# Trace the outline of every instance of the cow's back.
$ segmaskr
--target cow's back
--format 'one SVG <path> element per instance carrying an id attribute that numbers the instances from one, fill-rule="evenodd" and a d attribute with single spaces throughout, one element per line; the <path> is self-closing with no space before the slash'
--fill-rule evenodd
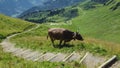
<path id="1" fill-rule="evenodd" d="M 67 39 L 70 40 L 73 38 L 73 32 L 70 31 L 66 29 L 62 28 L 52 28 L 48 30 L 48 33 L 50 37 L 58 40 L 62 39 L 65 40 Z"/>
<path id="2" fill-rule="evenodd" d="M 58 39 L 58 40 L 62 38 L 63 36 L 63 32 L 66 30 L 62 28 L 52 28 L 48 30 L 48 34 L 51 38 Z"/>

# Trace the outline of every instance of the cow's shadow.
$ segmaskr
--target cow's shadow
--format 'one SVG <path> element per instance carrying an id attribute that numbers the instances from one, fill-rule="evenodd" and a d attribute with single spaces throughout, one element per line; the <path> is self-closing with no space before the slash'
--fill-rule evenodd
<path id="1" fill-rule="evenodd" d="M 64 44 L 60 45 L 56 44 L 55 47 L 56 48 L 63 48 L 68 47 L 66 48 L 74 47 L 74 45 L 70 44 Z"/>

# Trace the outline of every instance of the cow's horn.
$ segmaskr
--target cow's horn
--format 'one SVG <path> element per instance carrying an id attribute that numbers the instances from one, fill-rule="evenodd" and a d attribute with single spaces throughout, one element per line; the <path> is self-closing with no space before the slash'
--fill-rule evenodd
<path id="1" fill-rule="evenodd" d="M 73 38 L 75 39 L 76 35 L 76 32 L 74 32 L 74 34 Z"/>

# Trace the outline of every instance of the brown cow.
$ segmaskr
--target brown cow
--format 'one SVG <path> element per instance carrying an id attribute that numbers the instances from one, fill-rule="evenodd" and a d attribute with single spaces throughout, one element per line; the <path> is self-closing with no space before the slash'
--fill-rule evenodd
<path id="1" fill-rule="evenodd" d="M 49 36 L 54 47 L 54 40 L 60 40 L 59 46 L 60 44 L 61 46 L 62 41 L 64 41 L 64 44 L 67 42 L 71 41 L 72 39 L 76 40 L 75 39 L 83 41 L 83 39 L 81 35 L 77 32 L 73 32 L 69 30 L 62 28 L 51 28 L 48 30 L 48 34 L 47 39 L 48 37 Z"/>

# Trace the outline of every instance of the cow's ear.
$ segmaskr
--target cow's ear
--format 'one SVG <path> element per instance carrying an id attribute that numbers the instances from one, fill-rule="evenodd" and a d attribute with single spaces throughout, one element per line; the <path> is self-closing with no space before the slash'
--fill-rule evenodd
<path id="1" fill-rule="evenodd" d="M 77 34 L 79 34 L 78 30 L 76 33 Z"/>
<path id="2" fill-rule="evenodd" d="M 76 40 L 75 37 L 74 40 Z"/>

